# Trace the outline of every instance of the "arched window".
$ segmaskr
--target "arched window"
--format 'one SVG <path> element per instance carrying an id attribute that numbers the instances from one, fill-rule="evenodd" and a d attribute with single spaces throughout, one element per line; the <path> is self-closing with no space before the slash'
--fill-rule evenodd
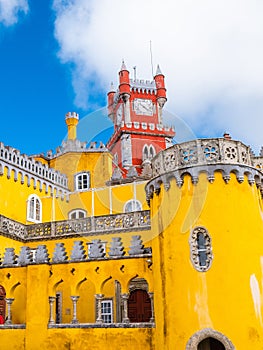
<path id="1" fill-rule="evenodd" d="M 90 188 L 90 173 L 88 172 L 82 172 L 75 175 L 75 189 L 78 191 L 83 191 L 89 188 Z"/>
<path id="2" fill-rule="evenodd" d="M 126 213 L 131 212 L 140 211 L 142 210 L 142 206 L 140 202 L 140 201 L 133 199 L 128 201 L 127 201 L 124 206 L 124 210 L 122 210 Z"/>
<path id="3" fill-rule="evenodd" d="M 40 198 L 36 195 L 31 195 L 28 197 L 27 204 L 27 221 L 38 223 L 42 221 L 42 204 Z"/>
<path id="4" fill-rule="evenodd" d="M 156 154 L 155 149 L 151 144 L 149 147 L 149 159 L 151 160 L 155 155 Z"/>
<path id="5" fill-rule="evenodd" d="M 86 216 L 86 211 L 81 209 L 78 209 L 70 211 L 68 215 L 69 219 L 78 219 L 85 218 Z"/>
<path id="6" fill-rule="evenodd" d="M 148 151 L 148 146 L 146 145 L 145 144 L 143 148 L 142 157 L 143 161 L 147 159 L 148 159 L 149 156 Z"/>
<path id="7" fill-rule="evenodd" d="M 154 149 L 153 145 L 144 145 L 142 153 L 142 160 L 144 161 L 148 159 L 151 160 L 156 154 L 155 147 Z"/>
<path id="8" fill-rule="evenodd" d="M 195 268 L 199 271 L 206 271 L 210 268 L 212 261 L 213 257 L 212 254 L 211 239 L 209 235 L 207 230 L 203 227 L 197 227 L 193 229 L 190 239 L 191 259 L 191 260 Z"/>

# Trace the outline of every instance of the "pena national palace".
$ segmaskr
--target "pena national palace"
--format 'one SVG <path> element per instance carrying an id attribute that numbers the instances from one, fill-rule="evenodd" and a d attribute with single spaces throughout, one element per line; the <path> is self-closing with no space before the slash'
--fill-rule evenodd
<path id="1" fill-rule="evenodd" d="M 158 66 L 153 81 L 132 79 L 123 61 L 119 74 L 118 86 L 108 92 L 108 116 L 115 127 L 107 143 L 97 142 L 84 143 L 77 135 L 79 116 L 76 112 L 68 112 L 65 117 L 67 137 L 55 151 L 37 155 L 26 155 L 0 142 L 0 350 L 89 350 L 263 350 L 263 150 L 256 156 L 250 147 L 226 133 L 220 138 L 195 139 L 178 144 L 173 142 L 176 131 L 173 127 L 164 125 L 162 115 L 167 98 L 164 76 Z"/>

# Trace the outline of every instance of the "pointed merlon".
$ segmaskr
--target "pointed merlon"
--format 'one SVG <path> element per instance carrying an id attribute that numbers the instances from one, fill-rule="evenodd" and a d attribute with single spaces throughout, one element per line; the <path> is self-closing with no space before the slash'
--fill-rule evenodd
<path id="1" fill-rule="evenodd" d="M 158 75 L 162 75 L 162 74 L 159 64 L 157 66 L 156 75 L 155 73 L 156 77 Z"/>
<path id="2" fill-rule="evenodd" d="M 123 58 L 122 62 L 121 71 L 126 70 L 127 70 L 124 60 Z"/>

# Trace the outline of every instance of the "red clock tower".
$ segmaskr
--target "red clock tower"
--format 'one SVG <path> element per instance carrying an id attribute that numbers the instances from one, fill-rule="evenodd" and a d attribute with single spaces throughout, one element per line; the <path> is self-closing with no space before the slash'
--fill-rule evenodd
<path id="1" fill-rule="evenodd" d="M 155 154 L 171 145 L 171 141 L 175 134 L 174 129 L 163 125 L 162 118 L 162 113 L 163 107 L 167 99 L 164 78 L 158 65 L 157 71 L 153 81 L 130 79 L 128 71 L 123 61 L 119 76 L 119 87 L 117 91 L 111 90 L 108 94 L 108 113 L 110 118 L 114 124 L 114 132 L 110 140 L 108 141 L 107 146 L 114 156 L 115 165 L 118 165 L 126 173 L 131 166 L 135 167 L 139 175 L 144 162 L 151 159 Z"/>

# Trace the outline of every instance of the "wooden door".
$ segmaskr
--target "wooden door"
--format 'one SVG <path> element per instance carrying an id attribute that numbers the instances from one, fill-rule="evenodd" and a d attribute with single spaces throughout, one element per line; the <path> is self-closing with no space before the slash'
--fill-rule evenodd
<path id="1" fill-rule="evenodd" d="M 6 302 L 5 300 L 6 294 L 4 287 L 0 285 L 0 313 L 1 319 L 5 320 L 5 316 Z"/>
<path id="2" fill-rule="evenodd" d="M 145 290 L 139 289 L 137 289 L 131 292 L 128 301 L 128 315 L 130 322 L 149 322 L 151 317 L 152 317 L 151 312 L 151 301 L 148 294 Z"/>

